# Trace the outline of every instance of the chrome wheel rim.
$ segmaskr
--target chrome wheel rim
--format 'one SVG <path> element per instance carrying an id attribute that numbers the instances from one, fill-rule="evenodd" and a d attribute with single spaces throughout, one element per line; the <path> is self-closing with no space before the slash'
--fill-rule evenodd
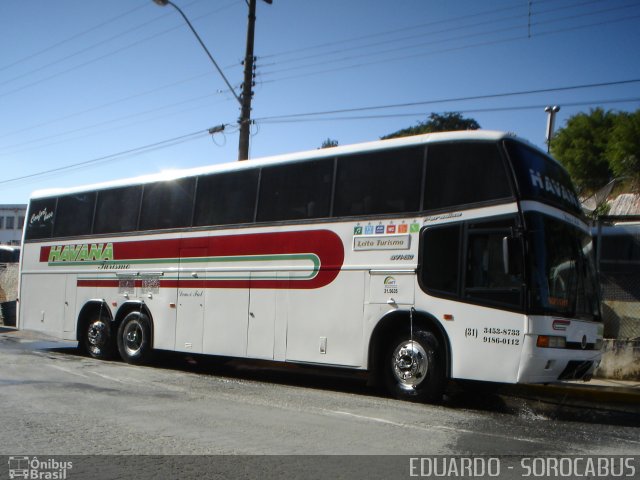
<path id="1" fill-rule="evenodd" d="M 87 330 L 87 341 L 89 350 L 93 353 L 99 353 L 107 345 L 109 336 L 108 331 L 108 325 L 101 318 L 90 323 Z"/>
<path id="2" fill-rule="evenodd" d="M 135 320 L 127 324 L 123 332 L 123 338 L 124 348 L 128 356 L 133 356 L 139 353 L 142 347 L 143 340 L 144 340 L 142 327 L 139 321 Z"/>
<path id="3" fill-rule="evenodd" d="M 407 390 L 412 390 L 419 386 L 425 380 L 429 366 L 429 362 L 426 351 L 419 343 L 410 340 L 400 343 L 394 350 L 391 358 L 393 375 L 401 388 Z"/>

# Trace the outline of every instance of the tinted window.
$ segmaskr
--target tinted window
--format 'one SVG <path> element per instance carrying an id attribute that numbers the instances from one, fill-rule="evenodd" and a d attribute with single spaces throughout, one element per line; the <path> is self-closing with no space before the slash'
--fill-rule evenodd
<path id="1" fill-rule="evenodd" d="M 259 170 L 246 170 L 248 171 L 233 172 L 203 176 L 198 179 L 194 224 L 198 226 L 246 223 L 253 222 Z"/>
<path id="2" fill-rule="evenodd" d="M 144 186 L 140 226 L 140 230 L 147 230 L 184 227 L 191 224 L 195 178 L 185 178 L 176 180 L 149 184 Z"/>
<path id="3" fill-rule="evenodd" d="M 36 239 L 49 238 L 51 237 L 54 218 L 54 214 L 56 205 L 56 198 L 49 198 L 31 201 L 26 228 L 26 239 Z"/>
<path id="4" fill-rule="evenodd" d="M 582 216 L 581 205 L 568 174 L 562 166 L 540 152 L 514 141 L 505 142 L 516 176 L 520 192 L 523 198 L 537 200 L 552 204 Z"/>
<path id="5" fill-rule="evenodd" d="M 420 209 L 420 198 L 424 147 L 413 147 L 348 156 L 339 158 L 335 196 L 334 215 L 340 216 L 416 212 Z"/>
<path id="6" fill-rule="evenodd" d="M 59 197 L 56 212 L 54 226 L 54 237 L 60 237 L 80 235 L 87 235 L 91 233 L 92 224 L 95 202 L 95 192 L 83 193 Z"/>
<path id="7" fill-rule="evenodd" d="M 603 233 L 600 239 L 600 249 L 601 247 L 600 260 L 603 262 L 616 262 L 625 264 L 629 264 L 633 262 L 640 262 L 640 227 L 637 232 L 621 230 L 611 234 Z M 618 227 L 612 227 L 611 230 L 613 230 Z"/>
<path id="8" fill-rule="evenodd" d="M 429 210 L 464 205 L 493 200 L 508 198 L 512 196 L 508 178 L 497 144 L 493 143 L 446 143 L 429 145 L 427 152 L 426 186 L 424 201 L 424 209 Z"/>
<path id="9" fill-rule="evenodd" d="M 330 213 L 330 203 L 333 174 L 333 159 L 263 168 L 260 183 L 260 192 L 257 221 L 287 220 L 328 217 Z"/>
<path id="10" fill-rule="evenodd" d="M 98 192 L 98 195 L 94 225 L 94 233 L 98 234 L 107 233 L 128 232 L 136 230 L 140 205 L 140 201 L 142 190 L 139 186 L 106 190 Z"/>
<path id="11" fill-rule="evenodd" d="M 421 282 L 423 287 L 429 290 L 447 294 L 457 294 L 458 289 L 461 225 L 435 227 L 424 230 L 422 236 Z"/>
<path id="12" fill-rule="evenodd" d="M 15 263 L 19 262 L 20 249 L 16 247 L 12 247 L 0 246 L 0 263 Z"/>

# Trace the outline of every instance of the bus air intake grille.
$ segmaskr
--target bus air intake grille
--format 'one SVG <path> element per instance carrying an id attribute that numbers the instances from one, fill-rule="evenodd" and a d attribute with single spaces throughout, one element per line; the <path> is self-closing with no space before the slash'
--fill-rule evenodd
<path id="1" fill-rule="evenodd" d="M 563 372 L 559 375 L 558 380 L 579 380 L 584 378 L 593 365 L 593 361 L 573 361 L 569 361 L 569 362 Z"/>

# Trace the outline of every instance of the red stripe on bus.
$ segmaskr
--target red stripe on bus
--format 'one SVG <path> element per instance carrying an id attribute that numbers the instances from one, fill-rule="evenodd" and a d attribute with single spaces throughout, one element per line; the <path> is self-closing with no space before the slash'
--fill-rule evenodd
<path id="1" fill-rule="evenodd" d="M 310 230 L 308 231 L 280 232 L 239 235 L 229 235 L 159 240 L 146 240 L 123 242 L 113 242 L 114 262 L 125 263 L 138 260 L 169 259 L 190 258 L 209 257 L 226 257 L 260 255 L 303 254 L 316 254 L 320 261 L 319 273 L 312 279 L 252 280 L 203 280 L 204 285 L 208 288 L 247 288 L 250 284 L 252 288 L 318 288 L 329 284 L 336 278 L 344 261 L 344 246 L 339 236 L 330 230 Z M 118 286 L 117 280 L 79 280 L 77 286 Z M 50 246 L 41 247 L 40 262 L 48 262 Z M 161 281 L 161 286 L 174 287 L 178 285 L 169 285 L 170 281 Z"/>

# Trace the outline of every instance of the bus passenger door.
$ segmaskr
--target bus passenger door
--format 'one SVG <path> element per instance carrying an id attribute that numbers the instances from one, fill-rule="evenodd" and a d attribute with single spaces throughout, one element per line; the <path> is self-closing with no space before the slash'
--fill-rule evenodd
<path id="1" fill-rule="evenodd" d="M 277 272 L 252 272 L 248 314 L 247 357 L 253 358 L 270 359 L 274 358 L 275 327 L 276 315 L 276 296 L 277 290 L 266 288 L 253 288 L 257 281 L 276 278 Z"/>
<path id="2" fill-rule="evenodd" d="M 177 313 L 175 347 L 176 351 L 202 353 L 203 347 L 204 313 L 205 307 L 205 267 L 204 262 L 193 261 L 200 257 L 207 257 L 207 248 L 183 248 L 180 252 L 180 265 L 178 281 L 177 302 Z"/>

